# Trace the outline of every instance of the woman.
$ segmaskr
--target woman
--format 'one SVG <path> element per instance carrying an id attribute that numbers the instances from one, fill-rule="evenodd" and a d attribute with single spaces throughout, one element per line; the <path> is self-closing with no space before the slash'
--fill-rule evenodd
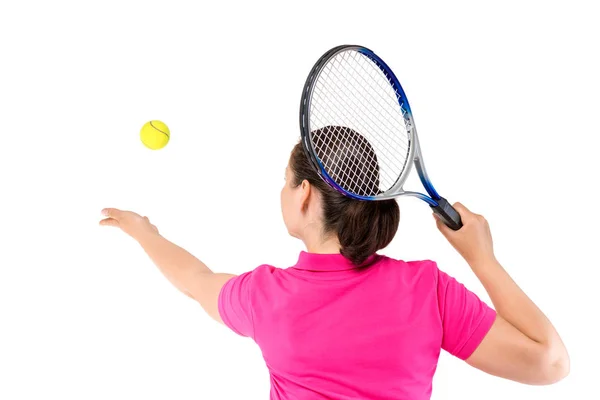
<path id="1" fill-rule="evenodd" d="M 349 199 L 333 189 L 317 176 L 299 143 L 293 149 L 286 171 L 286 182 L 281 192 L 282 213 L 289 234 L 303 241 L 307 250 L 301 252 L 296 265 L 283 269 L 265 264 L 240 275 L 213 273 L 206 265 L 183 249 L 163 238 L 147 218 L 128 211 L 105 209 L 101 225 L 117 226 L 137 240 L 166 277 L 182 292 L 198 302 L 209 315 L 242 336 L 251 337 L 260 347 L 271 376 L 271 399 L 430 399 L 433 377 L 441 349 L 490 374 L 528 384 L 542 385 L 557 382 L 569 373 L 569 358 L 561 339 L 548 319 L 513 281 L 495 258 L 489 228 L 485 219 L 458 203 L 454 205 L 462 217 L 463 227 L 454 232 L 437 220 L 438 229 L 464 258 L 483 285 L 495 306 L 495 311 L 453 278 L 442 272 L 433 261 L 403 261 L 377 254 L 393 240 L 399 221 L 399 209 L 395 200 L 368 202 Z"/>

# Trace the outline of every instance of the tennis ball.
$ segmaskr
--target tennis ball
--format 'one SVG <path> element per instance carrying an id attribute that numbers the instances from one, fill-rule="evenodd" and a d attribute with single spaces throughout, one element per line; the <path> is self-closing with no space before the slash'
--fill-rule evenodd
<path id="1" fill-rule="evenodd" d="M 148 148 L 153 150 L 157 150 L 162 148 L 166 146 L 169 141 L 170 137 L 170 133 L 169 129 L 166 124 L 160 121 L 156 120 L 152 120 L 143 125 L 140 132 L 140 138 L 143 144 Z"/>

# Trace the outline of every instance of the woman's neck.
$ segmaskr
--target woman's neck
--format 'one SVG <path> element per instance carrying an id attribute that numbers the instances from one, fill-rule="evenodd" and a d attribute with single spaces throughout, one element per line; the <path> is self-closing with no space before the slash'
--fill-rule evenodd
<path id="1" fill-rule="evenodd" d="M 306 247 L 307 252 L 311 253 L 322 254 L 336 254 L 340 252 L 341 245 L 336 237 L 323 241 L 322 237 L 318 236 L 311 238 L 304 238 L 303 241 Z"/>
<path id="2" fill-rule="evenodd" d="M 312 221 L 305 225 L 300 238 L 304 243 L 308 253 L 325 254 L 339 254 L 341 246 L 337 237 L 337 235 L 323 235 L 323 226 L 319 222 Z"/>

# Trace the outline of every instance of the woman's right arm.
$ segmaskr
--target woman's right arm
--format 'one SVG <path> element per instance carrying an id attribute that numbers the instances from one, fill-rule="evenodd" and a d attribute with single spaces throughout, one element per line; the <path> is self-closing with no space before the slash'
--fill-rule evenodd
<path id="1" fill-rule="evenodd" d="M 487 221 L 480 215 L 474 214 L 461 204 L 457 202 L 454 206 L 461 216 L 463 227 L 454 232 L 437 219 L 438 228 L 456 250 L 463 256 L 486 290 L 497 312 L 496 320 L 482 342 L 466 361 L 474 367 L 491 374 L 522 383 L 536 385 L 545 385 L 557 382 L 565 377 L 569 372 L 569 355 L 559 335 L 551 323 L 541 311 L 516 284 L 496 259 L 493 250 L 493 242 Z"/>

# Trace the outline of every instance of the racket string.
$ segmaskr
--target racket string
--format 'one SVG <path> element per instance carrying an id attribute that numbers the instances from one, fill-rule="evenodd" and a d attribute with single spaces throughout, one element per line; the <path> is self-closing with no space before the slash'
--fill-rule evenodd
<path id="1" fill-rule="evenodd" d="M 366 131 L 365 126 L 376 124 L 378 122 L 369 117 L 368 115 L 369 119 L 368 123 L 360 116 L 363 114 L 357 114 L 355 117 L 360 119 L 364 124 L 362 125 L 363 131 Z M 407 150 L 408 145 L 402 142 L 396 143 L 391 143 L 387 142 L 386 144 L 399 145 L 403 150 Z M 329 92 L 333 96 L 337 98 L 336 91 L 329 86 L 326 88 L 331 90 L 322 97 L 326 97 Z M 388 128 L 388 132 L 393 131 L 393 126 L 387 125 L 386 128 Z M 318 90 L 319 94 L 322 94 L 320 88 L 315 87 L 315 90 Z M 394 137 L 391 135 L 387 135 L 387 137 Z M 345 110 L 341 110 L 342 113 L 345 113 Z M 323 80 L 323 87 L 327 84 L 325 84 Z M 334 105 L 338 110 L 340 109 L 335 105 Z M 387 118 L 384 122 L 388 122 Z M 355 102 L 352 104 L 356 106 Z"/>
<path id="2" fill-rule="evenodd" d="M 352 136 L 346 135 L 345 145 L 347 146 L 343 148 L 329 146 L 327 140 L 323 139 L 315 141 L 315 146 L 318 150 L 318 155 L 320 159 L 324 159 L 324 155 L 330 154 L 334 154 L 343 161 L 339 162 L 335 159 L 331 162 L 323 165 L 330 176 L 335 176 L 334 180 L 337 182 L 346 182 L 346 186 L 355 186 L 349 183 L 357 183 L 348 172 L 340 174 L 338 170 L 349 172 L 353 170 L 348 164 L 352 161 L 349 156 L 342 160 L 342 155 L 351 153 L 351 150 L 359 147 L 359 141 Z M 360 171 L 367 162 L 375 169 L 379 170 L 378 163 L 375 158 L 375 154 L 366 153 L 368 159 L 358 165 Z M 338 126 L 330 127 L 334 129 L 334 133 L 339 133 L 338 136 L 344 135 L 344 128 Z M 379 192 L 379 180 L 376 188 L 365 189 L 365 193 Z M 341 185 L 345 190 L 348 188 Z M 365 183 L 363 177 L 362 182 Z"/>
<path id="3" fill-rule="evenodd" d="M 388 115 L 381 112 L 382 109 L 391 109 L 395 111 L 399 110 L 396 100 L 396 93 L 391 86 L 382 86 L 381 79 L 387 79 L 378 68 L 376 71 L 380 76 L 379 80 L 372 79 L 372 81 L 377 82 L 378 88 L 380 89 L 377 93 L 380 99 L 384 99 L 380 92 L 386 89 L 394 94 L 393 96 L 388 95 L 388 100 L 387 104 L 383 104 L 372 97 L 374 91 L 368 92 L 363 91 L 362 95 L 368 94 L 372 95 L 358 106 L 363 108 L 369 108 L 371 113 L 376 112 L 380 118 L 387 123 L 385 127 L 389 130 L 392 129 L 394 124 L 398 127 L 402 127 L 405 119 L 402 111 L 400 116 L 401 122 L 398 121 L 398 113 L 393 114 L 388 112 Z M 340 74 L 340 67 L 336 66 L 340 63 L 334 60 L 326 70 L 324 74 L 324 78 L 320 83 L 325 83 L 331 81 L 338 83 L 341 81 L 331 77 L 330 75 L 335 66 L 336 71 L 333 77 L 337 75 L 345 75 L 347 79 L 347 74 Z M 331 94 L 336 95 L 336 91 L 345 94 L 351 94 L 356 100 L 364 100 L 357 97 L 354 90 L 342 81 L 343 88 L 337 85 L 334 91 L 330 86 L 326 88 L 329 89 Z M 359 83 L 362 88 L 370 83 L 354 68 L 352 72 L 352 76 L 356 82 L 358 76 L 363 81 Z M 376 125 L 378 122 L 371 119 L 370 121 L 371 125 Z M 369 72 L 364 67 L 360 67 L 363 72 L 369 74 Z M 389 114 L 396 117 L 390 122 Z M 388 130 L 387 136 L 392 137 L 399 137 L 396 135 L 390 135 Z M 377 107 L 373 107 L 373 101 L 377 101 Z M 371 77 L 375 70 L 372 66 Z M 366 57 L 361 55 L 363 62 Z M 354 102 L 355 109 L 358 105 Z M 405 144 L 401 142 L 396 144 Z M 339 89 L 345 89 L 340 91 Z M 406 148 L 406 145 L 402 147 Z M 371 61 L 366 61 L 370 63 Z"/>
<path id="4" fill-rule="evenodd" d="M 354 191 L 358 192 L 362 195 L 367 196 L 375 194 L 380 190 L 379 185 L 379 180 L 377 176 L 379 173 L 378 165 L 375 153 L 368 151 L 368 144 L 363 137 L 357 134 L 353 135 L 349 134 L 350 140 L 345 142 L 346 146 L 345 151 L 341 154 L 347 154 L 352 150 L 358 150 L 363 157 L 359 157 L 353 164 L 346 163 L 347 169 L 341 169 L 343 174 L 343 181 L 351 180 Z M 337 126 L 335 129 L 344 133 L 348 136 L 348 130 Z M 368 171 L 374 178 L 367 180 L 368 175 L 364 173 L 358 173 L 361 171 Z M 347 173 L 349 169 L 353 171 L 352 175 Z M 345 160 L 351 160 L 349 157 Z M 364 140 L 360 141 L 361 137 Z"/>
<path id="5" fill-rule="evenodd" d="M 361 195 L 370 195 L 381 192 L 379 179 L 381 174 L 383 187 L 388 188 L 395 183 L 405 167 L 410 145 L 410 121 L 404 108 L 398 104 L 398 93 L 389 83 L 388 78 L 369 58 L 357 52 L 341 52 L 325 66 L 314 86 L 311 108 L 311 130 L 332 126 L 338 126 L 332 131 L 345 144 L 341 147 L 328 144 L 324 137 L 313 143 L 319 158 L 323 159 L 325 154 L 335 154 L 335 157 L 328 157 L 324 167 L 328 173 L 344 190 L 360 188 Z M 367 157 L 343 157 L 354 152 L 363 151 Z M 364 152 L 365 142 L 374 144 L 372 154 Z M 362 170 L 377 170 L 376 177 L 358 172 Z M 359 134 L 347 134 L 351 130 Z"/>
<path id="6" fill-rule="evenodd" d="M 389 137 L 394 137 L 394 135 L 389 135 L 390 131 L 393 132 L 394 122 L 397 126 L 397 121 L 393 121 L 390 123 L 390 118 L 380 111 L 386 107 L 377 100 L 377 107 L 373 107 L 372 103 L 374 99 L 372 97 L 367 99 L 362 99 L 356 96 L 356 91 L 351 88 L 346 84 L 342 80 L 343 89 L 336 85 L 336 88 L 326 87 L 331 90 L 328 92 L 334 96 L 339 92 L 348 94 L 348 93 L 360 102 L 359 107 L 364 110 L 366 108 L 371 108 L 371 112 L 376 112 L 381 119 L 386 123 L 385 127 L 389 129 L 386 133 L 387 133 Z M 328 76 L 331 71 L 327 71 L 325 76 L 322 82 L 324 86 L 329 80 L 335 82 L 339 82 L 339 80 L 333 78 L 333 79 Z M 373 126 L 381 122 L 382 121 L 377 121 L 370 119 L 370 125 Z M 357 106 L 356 102 L 352 102 L 352 106 Z M 337 72 L 332 75 L 335 77 Z M 333 67 L 328 68 L 333 70 Z M 405 144 L 404 148 L 408 147 Z M 401 143 L 394 143 L 397 144 L 403 144 Z M 386 108 L 390 108 L 388 103 L 388 107 Z M 369 116 L 370 117 L 370 114 L 366 114 Z M 397 108 L 397 103 L 395 107 Z M 365 94 L 363 91 L 363 95 Z"/>
<path id="7" fill-rule="evenodd" d="M 390 108 L 396 109 L 398 105 L 397 101 L 398 95 L 397 91 L 389 85 L 389 77 L 379 69 L 375 70 L 371 61 L 367 59 L 367 57 L 361 55 L 359 59 L 361 60 L 358 64 L 362 71 L 368 75 L 370 79 L 368 80 L 361 74 L 357 74 L 364 84 L 365 85 L 370 85 L 370 82 L 376 82 L 380 91 L 376 92 L 380 99 L 384 101 L 385 105 Z M 384 97 L 381 93 L 391 90 L 394 94 L 394 99 L 390 96 Z M 369 72 L 365 67 L 366 62 L 371 67 Z M 386 77 L 383 83 L 381 77 L 381 76 Z M 401 115 L 403 119 L 401 123 L 404 123 L 404 114 Z M 387 119 L 386 115 L 382 115 L 383 117 Z M 377 105 L 381 106 L 381 102 Z M 377 108 L 378 112 L 381 109 Z M 393 121 L 397 123 L 399 121 Z"/>
<path id="8" fill-rule="evenodd" d="M 360 116 L 364 113 L 358 113 L 354 116 L 359 119 L 361 123 L 357 123 L 353 124 L 359 126 L 358 131 L 363 132 L 368 131 L 366 127 L 378 123 L 371 118 L 370 121 L 366 121 Z M 383 152 L 383 156 L 389 161 L 392 162 L 396 161 L 400 165 L 404 165 L 404 160 L 395 157 L 396 152 Z M 402 144 L 404 143 L 392 143 L 386 139 L 385 144 L 391 149 L 398 147 L 407 152 L 408 151 L 407 147 Z M 327 110 L 333 108 L 345 117 L 347 117 L 346 110 L 340 110 L 338 106 L 333 102 L 330 107 L 322 109 Z M 327 124 L 319 118 L 319 113 L 314 110 L 313 112 L 315 119 L 320 123 L 316 125 L 323 126 Z M 325 120 L 330 119 L 330 121 L 341 119 L 339 118 L 331 118 L 331 113 L 327 112 L 327 115 L 323 115 Z M 318 99 L 323 94 L 319 87 L 315 87 L 315 91 L 313 97 L 316 92 Z M 330 90 L 334 97 L 336 96 L 334 90 Z M 392 136 L 386 134 L 383 138 Z M 390 153 L 393 159 L 388 158 Z M 381 144 L 379 140 L 377 144 Z M 343 123 L 339 124 L 343 126 Z"/>
<path id="9" fill-rule="evenodd" d="M 398 104 L 396 99 L 397 93 L 389 84 L 388 77 L 379 69 L 373 68 L 373 63 L 365 56 L 359 55 L 357 63 L 363 73 L 363 74 L 357 73 L 356 69 L 353 69 L 352 77 L 361 79 L 362 87 L 369 86 L 374 82 L 378 85 L 379 90 L 374 92 L 376 93 L 381 101 L 382 99 L 384 103 L 383 105 L 378 99 L 376 107 L 371 108 L 381 116 L 386 123 L 390 123 L 387 127 L 393 130 L 394 126 L 399 126 L 401 127 L 404 122 L 404 115 L 401 114 L 402 119 L 398 121 L 396 112 L 385 114 L 380 111 L 384 109 L 398 111 Z M 365 63 L 369 63 L 370 71 L 365 68 Z M 388 92 L 388 96 L 384 97 L 381 93 Z M 364 74 L 369 75 L 369 81 L 364 76 Z M 368 94 L 373 95 L 373 91 L 369 91 Z M 351 56 L 345 54 L 347 59 Z M 399 137 L 394 135 L 390 135 L 390 137 Z M 389 96 L 392 92 L 395 96 Z M 340 63 L 334 63 L 331 65 L 336 65 Z M 392 117 L 392 121 L 390 122 L 390 116 Z M 370 100 L 373 100 L 372 95 Z"/>
<path id="10" fill-rule="evenodd" d="M 329 162 L 325 163 L 324 167 L 330 176 L 347 191 L 350 186 L 358 186 L 356 181 L 349 172 L 354 172 L 354 168 L 352 168 L 352 160 L 348 157 L 342 158 L 344 154 L 350 154 L 351 150 L 359 147 L 357 141 L 350 139 L 345 142 L 346 147 L 335 147 L 329 146 L 325 140 L 319 141 L 315 141 L 315 145 L 319 159 L 324 159 L 324 154 L 334 154 L 338 157 L 333 159 Z M 359 170 L 364 167 L 367 162 L 374 167 L 378 169 L 377 161 L 368 155 L 368 159 L 357 165 Z M 365 193 L 379 192 L 380 188 L 378 186 L 365 191 Z M 342 127 L 337 127 L 339 131 Z M 364 179 L 360 180 L 364 183 Z M 354 161 L 355 165 L 358 162 Z"/>
<path id="11" fill-rule="evenodd" d="M 314 136 L 317 144 L 322 144 L 318 156 L 324 163 L 325 168 L 329 167 L 329 175 L 335 182 L 345 182 L 345 189 L 364 196 L 371 196 L 379 193 L 378 164 L 369 144 L 361 135 L 347 128 L 336 126 L 329 126 L 314 132 Z M 363 142 L 359 141 L 361 137 Z"/>
<path id="12" fill-rule="evenodd" d="M 324 145 L 324 143 L 322 142 L 320 143 L 316 143 L 317 145 L 317 147 Z M 330 150 L 335 150 L 328 147 L 327 149 Z M 357 144 L 356 140 L 353 144 Z"/>

